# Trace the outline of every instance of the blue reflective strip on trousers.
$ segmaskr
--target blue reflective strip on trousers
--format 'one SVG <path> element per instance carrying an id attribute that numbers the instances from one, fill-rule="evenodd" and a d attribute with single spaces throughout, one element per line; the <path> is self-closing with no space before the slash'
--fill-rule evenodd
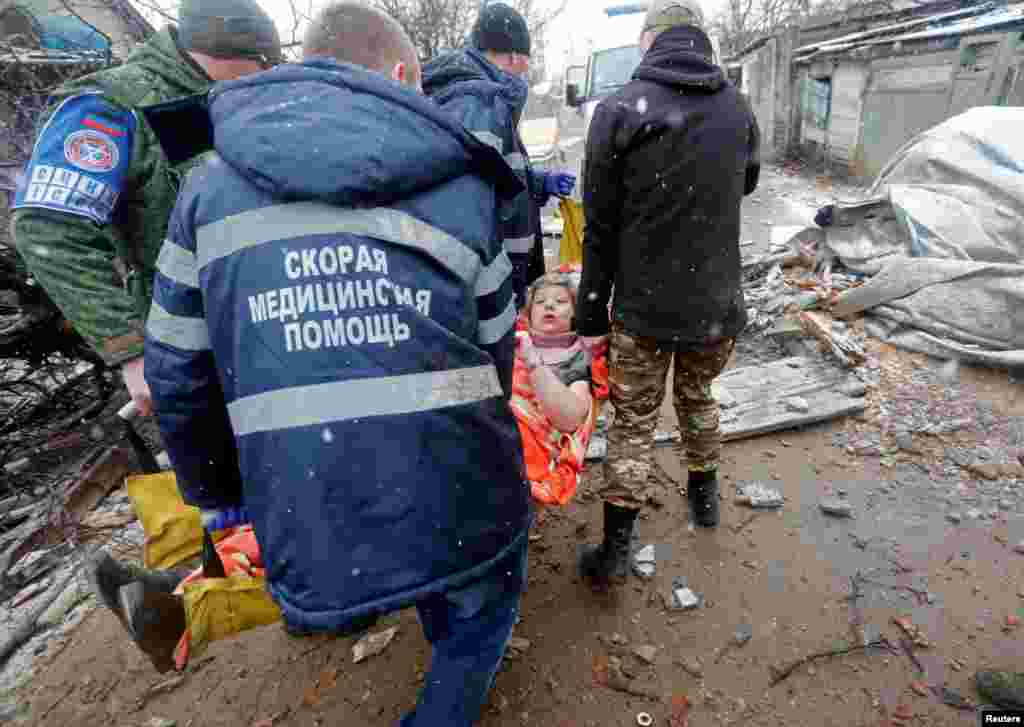
<path id="1" fill-rule="evenodd" d="M 198 263 L 200 270 L 214 261 L 255 246 L 312 235 L 335 234 L 350 234 L 389 242 L 424 252 L 453 272 L 467 285 L 471 285 L 479 273 L 480 261 L 476 253 L 455 237 L 409 214 L 390 208 L 348 209 L 317 202 L 298 202 L 250 210 L 199 227 L 196 233 Z"/>
<path id="2" fill-rule="evenodd" d="M 146 325 L 146 333 L 148 337 L 156 341 L 181 350 L 190 351 L 202 351 L 210 349 L 208 329 L 204 318 L 198 318 L 178 316 L 170 313 L 154 300 L 151 306 Z"/>
<path id="3" fill-rule="evenodd" d="M 502 395 L 496 369 L 491 365 L 467 368 L 328 383 L 288 388 L 245 397 L 229 404 L 228 409 L 234 431 L 237 436 L 299 427 L 314 426 L 378 416 L 399 415 L 431 411 L 459 405 L 476 403 Z"/>
<path id="4" fill-rule="evenodd" d="M 198 288 L 198 267 L 195 255 L 172 241 L 164 240 L 156 265 L 157 270 L 171 280 L 184 286 L 192 288 Z"/>

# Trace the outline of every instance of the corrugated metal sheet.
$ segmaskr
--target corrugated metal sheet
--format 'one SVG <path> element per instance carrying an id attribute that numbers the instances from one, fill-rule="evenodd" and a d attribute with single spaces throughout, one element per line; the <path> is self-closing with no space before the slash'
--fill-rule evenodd
<path id="1" fill-rule="evenodd" d="M 944 37 L 953 37 L 966 34 L 1012 27 L 1024 27 L 1024 3 L 997 8 L 994 3 L 986 3 L 969 9 L 942 14 L 850 35 L 823 43 L 805 46 L 794 51 L 794 63 L 804 63 L 822 55 L 847 52 L 858 48 Z M 924 25 L 925 29 L 912 32 L 898 32 Z"/>
<path id="2" fill-rule="evenodd" d="M 901 35 L 872 43 L 903 41 L 924 39 L 947 36 L 961 35 L 986 30 L 993 30 L 1004 25 L 1013 25 L 1024 21 L 1024 4 L 1019 4 L 1014 6 L 998 9 L 977 17 L 967 18 L 942 27 L 928 30 Z"/>
<path id="3" fill-rule="evenodd" d="M 882 35 L 888 35 L 898 31 L 930 24 L 983 13 L 997 6 L 994 2 L 990 2 L 969 8 L 943 13 L 872 29 L 813 44 L 805 45 L 794 50 L 794 54 L 799 55 L 828 48 L 830 53 L 833 46 L 851 47 L 860 44 L 864 41 Z"/>

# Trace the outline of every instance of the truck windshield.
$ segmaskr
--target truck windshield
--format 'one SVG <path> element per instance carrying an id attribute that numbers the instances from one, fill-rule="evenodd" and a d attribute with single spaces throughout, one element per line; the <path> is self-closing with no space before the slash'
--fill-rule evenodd
<path id="1" fill-rule="evenodd" d="M 642 56 L 639 46 L 633 45 L 596 52 L 593 57 L 592 74 L 591 97 L 600 97 L 608 94 L 626 84 L 639 64 Z"/>

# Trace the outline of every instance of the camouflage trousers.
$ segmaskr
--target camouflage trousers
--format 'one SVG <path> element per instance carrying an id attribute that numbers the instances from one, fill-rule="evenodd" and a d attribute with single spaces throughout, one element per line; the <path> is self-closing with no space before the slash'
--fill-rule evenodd
<path id="1" fill-rule="evenodd" d="M 712 471 L 718 468 L 721 448 L 718 402 L 713 397 L 711 387 L 714 380 L 724 369 L 734 349 L 735 339 L 728 339 L 704 348 L 680 348 L 674 344 L 631 335 L 616 323 L 610 335 L 609 367 L 610 401 L 614 409 L 614 420 L 608 434 L 608 447 L 604 468 L 605 484 L 601 494 L 604 500 L 618 506 L 636 509 L 644 506 L 652 493 L 649 481 L 653 463 L 653 436 L 665 395 L 665 389 L 670 365 L 674 364 L 673 397 L 689 471 Z"/>

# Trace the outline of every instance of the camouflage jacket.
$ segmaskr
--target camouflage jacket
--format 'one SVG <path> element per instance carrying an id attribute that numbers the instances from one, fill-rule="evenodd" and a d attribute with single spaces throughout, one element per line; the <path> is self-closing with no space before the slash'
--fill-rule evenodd
<path id="1" fill-rule="evenodd" d="M 183 173 L 195 162 L 174 168 L 166 159 L 153 132 L 137 109 L 143 106 L 201 92 L 213 83 L 199 67 L 179 49 L 174 30 L 166 27 L 133 52 L 123 65 L 93 73 L 62 85 L 50 99 L 51 104 L 41 120 L 34 151 L 15 201 L 11 230 L 17 248 L 32 273 L 77 330 L 109 364 L 117 364 L 142 354 L 144 324 L 152 298 L 153 274 Z"/>

